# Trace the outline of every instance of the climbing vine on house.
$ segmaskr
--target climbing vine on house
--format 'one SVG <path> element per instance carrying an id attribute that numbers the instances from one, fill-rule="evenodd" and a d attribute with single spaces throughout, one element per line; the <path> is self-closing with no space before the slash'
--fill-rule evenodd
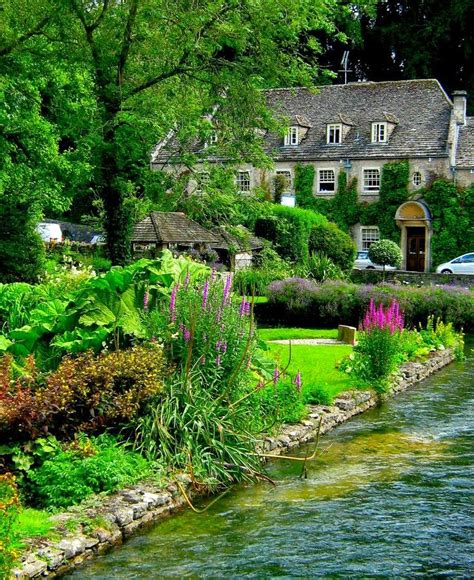
<path id="1" fill-rule="evenodd" d="M 408 183 L 409 167 L 408 160 L 384 164 L 382 171 L 379 201 L 372 203 L 358 202 L 358 185 L 357 178 L 353 178 L 348 181 L 345 171 L 339 171 L 337 182 L 337 191 L 332 199 L 322 199 L 313 197 L 313 187 L 315 171 L 313 166 L 307 165 L 298 165 L 295 169 L 295 193 L 298 206 L 313 209 L 325 215 L 342 229 L 347 231 L 358 222 L 364 225 L 379 225 L 382 237 L 399 241 L 399 230 L 394 220 L 396 210 L 409 196 L 407 187 Z"/>
<path id="2" fill-rule="evenodd" d="M 388 163 L 383 166 L 379 200 L 375 205 L 378 218 L 376 222 L 371 223 L 365 220 L 368 216 L 361 216 L 361 223 L 365 225 L 378 225 L 380 230 L 381 237 L 399 242 L 400 238 L 400 231 L 394 219 L 396 211 L 401 204 L 408 200 L 409 196 L 408 189 L 409 167 L 408 161 Z"/>
<path id="3" fill-rule="evenodd" d="M 454 183 L 442 180 L 437 180 L 432 184 L 431 188 L 422 192 L 432 216 L 433 235 L 431 245 L 433 264 L 439 264 L 464 253 L 472 251 L 474 247 L 474 186 L 463 189 L 457 187 Z"/>

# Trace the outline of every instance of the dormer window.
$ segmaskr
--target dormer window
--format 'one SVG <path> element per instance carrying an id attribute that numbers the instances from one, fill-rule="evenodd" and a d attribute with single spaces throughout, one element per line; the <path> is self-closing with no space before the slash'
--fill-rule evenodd
<path id="1" fill-rule="evenodd" d="M 327 124 L 327 144 L 342 144 L 342 124 Z"/>
<path id="2" fill-rule="evenodd" d="M 211 146 L 217 143 L 218 139 L 216 130 L 215 132 L 214 130 L 209 136 L 204 145 L 205 147 L 206 148 Z"/>
<path id="3" fill-rule="evenodd" d="M 372 143 L 386 143 L 388 140 L 388 131 L 387 122 L 377 122 L 372 124 Z"/>
<path id="4" fill-rule="evenodd" d="M 287 146 L 294 146 L 299 144 L 299 127 L 297 126 L 292 126 L 290 127 L 289 127 L 286 134 L 285 133 L 284 141 L 284 145 Z"/>

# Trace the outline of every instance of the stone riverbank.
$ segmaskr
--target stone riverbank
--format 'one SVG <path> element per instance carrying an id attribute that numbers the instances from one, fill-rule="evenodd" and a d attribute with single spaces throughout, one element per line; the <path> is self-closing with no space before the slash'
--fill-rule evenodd
<path id="1" fill-rule="evenodd" d="M 139 529 L 165 518 L 187 504 L 176 482 L 161 488 L 151 483 L 144 483 L 108 496 L 92 498 L 80 506 L 54 517 L 61 540 L 31 540 L 22 558 L 21 566 L 14 570 L 13 577 L 22 579 L 59 576 L 121 543 Z M 331 406 L 310 406 L 309 416 L 298 425 L 285 425 L 277 436 L 265 438 L 261 446 L 261 451 L 270 455 L 287 454 L 291 449 L 315 439 L 319 430 L 321 435 L 342 423 L 378 404 L 378 397 L 372 391 L 355 391 L 341 394 Z M 425 361 L 408 363 L 402 367 L 393 382 L 392 393 L 396 394 L 431 375 L 454 360 L 454 354 L 451 349 L 435 352 Z M 184 475 L 178 480 L 192 498 L 190 479 Z"/>

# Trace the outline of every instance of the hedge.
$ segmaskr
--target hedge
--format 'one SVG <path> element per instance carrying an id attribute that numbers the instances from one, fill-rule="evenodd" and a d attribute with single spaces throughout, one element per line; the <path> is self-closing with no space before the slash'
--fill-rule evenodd
<path id="1" fill-rule="evenodd" d="M 467 331 L 474 331 L 474 292 L 468 289 L 448 286 L 417 288 L 413 287 L 402 287 L 390 284 L 376 285 L 359 285 L 338 281 L 330 281 L 320 284 L 307 280 L 294 278 L 271 283 L 267 291 L 268 303 L 258 304 L 255 311 L 257 320 L 272 325 L 285 325 L 309 327 L 332 327 L 342 324 L 358 325 L 372 297 L 378 303 L 389 305 L 392 300 L 396 298 L 405 314 L 406 324 L 413 327 L 426 323 L 428 316 L 432 315 Z"/>
<path id="2" fill-rule="evenodd" d="M 273 242 L 275 248 L 282 257 L 287 258 L 294 262 L 305 262 L 309 256 L 308 245 L 309 236 L 314 226 L 318 226 L 327 222 L 327 218 L 320 214 L 313 211 L 299 208 L 293 208 L 274 204 L 271 209 L 270 215 L 259 217 L 256 222 L 255 227 L 255 234 L 260 237 L 264 238 Z"/>

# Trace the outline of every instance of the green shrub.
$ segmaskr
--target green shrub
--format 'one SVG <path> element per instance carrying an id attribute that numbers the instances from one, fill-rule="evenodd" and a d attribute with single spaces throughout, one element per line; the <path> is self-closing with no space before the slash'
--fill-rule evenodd
<path id="1" fill-rule="evenodd" d="M 6 283 L 13 282 L 37 282 L 44 269 L 45 251 L 43 242 L 35 229 L 35 217 L 32 213 L 31 204 L 14 202 L 4 193 L 0 198 L 0 282 Z"/>
<path id="2" fill-rule="evenodd" d="M 289 377 L 284 377 L 275 384 L 271 384 L 259 391 L 254 401 L 260 405 L 262 414 L 274 414 L 279 423 L 285 423 L 292 424 L 300 422 L 307 414 L 307 409 L 301 393 L 296 387 Z"/>
<path id="3" fill-rule="evenodd" d="M 323 282 L 327 280 L 333 280 L 344 279 L 345 275 L 342 271 L 340 267 L 336 265 L 333 261 L 324 254 L 319 254 L 311 253 L 306 263 L 298 269 L 298 275 L 305 278 L 309 278 L 319 282 Z"/>
<path id="4" fill-rule="evenodd" d="M 90 352 L 82 353 L 75 358 L 67 356 L 56 370 L 45 378 L 37 375 L 32 365 L 22 377 L 14 379 L 11 357 L 5 356 L 0 362 L 0 431 L 4 438 L 18 440 L 36 438 L 47 430 L 51 433 L 60 433 L 69 437 L 78 429 L 102 429 L 109 424 L 118 429 L 135 417 L 148 399 L 163 390 L 163 359 L 162 348 L 157 345 L 149 345 L 116 352 L 104 352 L 97 356 Z"/>
<path id="5" fill-rule="evenodd" d="M 368 254 L 370 260 L 374 263 L 383 266 L 384 271 L 386 266 L 391 266 L 399 268 L 402 262 L 402 254 L 398 245 L 392 241 L 385 238 L 371 244 Z"/>
<path id="6" fill-rule="evenodd" d="M 20 505 L 17 486 L 12 475 L 7 473 L 0 476 L 0 577 L 5 579 L 10 577 L 10 573 L 18 555 L 15 549 L 14 524 L 17 520 L 20 509 Z"/>
<path id="7" fill-rule="evenodd" d="M 81 435 L 76 441 L 52 458 L 47 460 L 38 468 L 32 471 L 29 476 L 33 486 L 32 492 L 38 506 L 45 508 L 65 508 L 71 505 L 79 503 L 94 493 L 110 492 L 121 487 L 133 484 L 151 473 L 151 465 L 139 454 L 128 450 L 110 435 L 102 435 L 96 438 L 88 438 Z"/>
<path id="8" fill-rule="evenodd" d="M 313 227 L 320 224 L 326 223 L 326 218 L 320 214 L 313 211 L 299 208 L 294 208 L 278 205 L 272 205 L 269 211 L 269 214 L 258 218 L 255 225 L 255 234 L 272 242 L 279 255 L 296 263 L 303 262 L 308 259 L 309 255 L 308 248 L 308 240 Z"/>
<path id="9" fill-rule="evenodd" d="M 351 270 L 353 268 L 356 251 L 355 245 L 349 235 L 339 229 L 335 224 L 329 222 L 319 224 L 314 226 L 309 237 L 309 246 L 310 252 L 326 255 L 330 259 L 344 272 Z"/>
<path id="10" fill-rule="evenodd" d="M 234 288 L 240 295 L 254 296 L 264 295 L 269 284 L 273 281 L 291 276 L 292 272 L 292 267 L 287 261 L 281 258 L 275 250 L 267 247 L 254 257 L 253 263 L 251 267 L 240 270 L 235 273 L 234 280 Z"/>

